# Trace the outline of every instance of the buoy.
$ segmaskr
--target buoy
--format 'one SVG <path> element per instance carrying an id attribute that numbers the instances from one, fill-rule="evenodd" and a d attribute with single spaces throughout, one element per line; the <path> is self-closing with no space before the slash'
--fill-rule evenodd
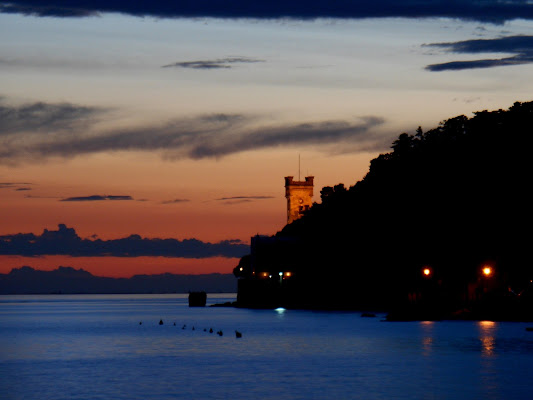
<path id="1" fill-rule="evenodd" d="M 223 336 L 223 332 L 220 330 L 218 332 L 217 330 L 217 334 L 220 336 Z"/>
<path id="2" fill-rule="evenodd" d="M 159 322 L 159 325 L 163 325 L 163 323 L 162 318 Z"/>
<path id="3" fill-rule="evenodd" d="M 236 330 L 235 329 L 236 338 L 240 338 L 242 337 L 242 333 Z"/>

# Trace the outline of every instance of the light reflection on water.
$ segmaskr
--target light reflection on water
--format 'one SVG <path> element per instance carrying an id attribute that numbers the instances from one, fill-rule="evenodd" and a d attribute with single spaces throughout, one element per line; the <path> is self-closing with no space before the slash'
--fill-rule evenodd
<path id="1" fill-rule="evenodd" d="M 495 321 L 479 321 L 478 324 L 480 332 L 480 339 L 482 346 L 482 354 L 485 356 L 493 356 L 495 348 L 495 337 L 497 325 Z"/>
<path id="2" fill-rule="evenodd" d="M 432 352 L 433 342 L 433 329 L 435 322 L 433 321 L 421 321 L 420 324 L 423 333 L 422 342 L 422 354 L 425 356 L 430 356 Z"/>
<path id="3" fill-rule="evenodd" d="M 186 295 L 118 295 L 110 296 L 0 296 L 0 399 L 36 398 L 34 393 L 39 393 L 39 399 L 173 399 L 177 398 L 212 399 L 311 399 L 315 398 L 368 399 L 471 399 L 528 398 L 533 358 L 533 334 L 524 330 L 527 324 L 461 321 L 396 323 L 382 322 L 383 315 L 373 318 L 361 318 L 359 313 L 335 313 L 288 310 L 251 310 L 220 307 L 188 308 Z M 208 303 L 233 301 L 235 297 L 209 295 Z M 243 333 L 243 338 L 235 338 L 235 329 Z"/>

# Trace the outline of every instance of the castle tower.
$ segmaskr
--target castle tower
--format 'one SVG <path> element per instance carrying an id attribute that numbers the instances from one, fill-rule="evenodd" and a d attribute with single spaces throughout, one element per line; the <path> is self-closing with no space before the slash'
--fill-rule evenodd
<path id="1" fill-rule="evenodd" d="M 294 181 L 293 176 L 285 177 L 285 183 L 287 203 L 287 222 L 288 224 L 301 217 L 305 211 L 307 211 L 312 206 L 313 188 L 313 183 L 314 177 L 312 176 L 305 177 L 305 181 Z"/>

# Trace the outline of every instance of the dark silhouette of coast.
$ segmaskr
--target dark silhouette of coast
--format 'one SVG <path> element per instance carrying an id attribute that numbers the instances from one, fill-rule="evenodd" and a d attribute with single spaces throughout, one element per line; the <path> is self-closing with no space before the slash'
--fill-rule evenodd
<path id="1" fill-rule="evenodd" d="M 60 267 L 52 271 L 40 271 L 27 266 L 14 269 L 8 274 L 0 274 L 0 294 L 121 294 L 132 293 L 141 294 L 174 293 L 187 293 L 197 291 L 205 291 L 211 293 L 235 293 L 236 289 L 235 277 L 231 274 L 221 274 L 181 275 L 168 273 L 153 275 L 136 275 L 130 278 L 120 278 L 98 277 L 82 269 L 76 269 L 69 267 Z"/>
<path id="2" fill-rule="evenodd" d="M 321 203 L 316 203 L 299 219 L 287 225 L 273 237 L 252 237 L 251 253 L 243 257 L 234 272 L 239 279 L 237 304 L 242 307 L 276 307 L 330 309 L 387 310 L 390 320 L 439 319 L 447 318 L 533 320 L 533 276 L 530 228 L 532 224 L 530 185 L 533 170 L 531 160 L 533 133 L 533 102 L 515 103 L 507 110 L 475 112 L 473 117 L 459 116 L 441 122 L 438 127 L 425 131 L 420 127 L 413 134 L 403 133 L 392 143 L 391 152 L 380 155 L 371 161 L 369 171 L 362 180 L 349 187 L 340 184 L 321 189 Z M 490 267 L 490 274 L 482 272 Z"/>

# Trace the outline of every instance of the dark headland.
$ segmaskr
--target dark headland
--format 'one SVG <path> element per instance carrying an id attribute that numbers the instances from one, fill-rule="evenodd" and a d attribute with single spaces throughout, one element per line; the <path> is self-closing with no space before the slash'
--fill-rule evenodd
<path id="1" fill-rule="evenodd" d="M 242 258 L 233 273 L 238 277 L 238 307 L 273 307 L 323 309 L 379 310 L 388 312 L 389 320 L 452 319 L 533 320 L 533 256 L 531 252 L 532 201 L 530 188 L 532 180 L 533 102 L 516 103 L 507 110 L 478 111 L 471 118 L 462 115 L 443 121 L 435 128 L 425 131 L 420 127 L 413 134 L 403 133 L 392 143 L 391 151 L 372 160 L 367 175 L 349 188 L 341 184 L 320 190 L 321 203 L 315 203 L 299 218 L 271 237 L 259 236 L 252 238 L 251 253 Z"/>

